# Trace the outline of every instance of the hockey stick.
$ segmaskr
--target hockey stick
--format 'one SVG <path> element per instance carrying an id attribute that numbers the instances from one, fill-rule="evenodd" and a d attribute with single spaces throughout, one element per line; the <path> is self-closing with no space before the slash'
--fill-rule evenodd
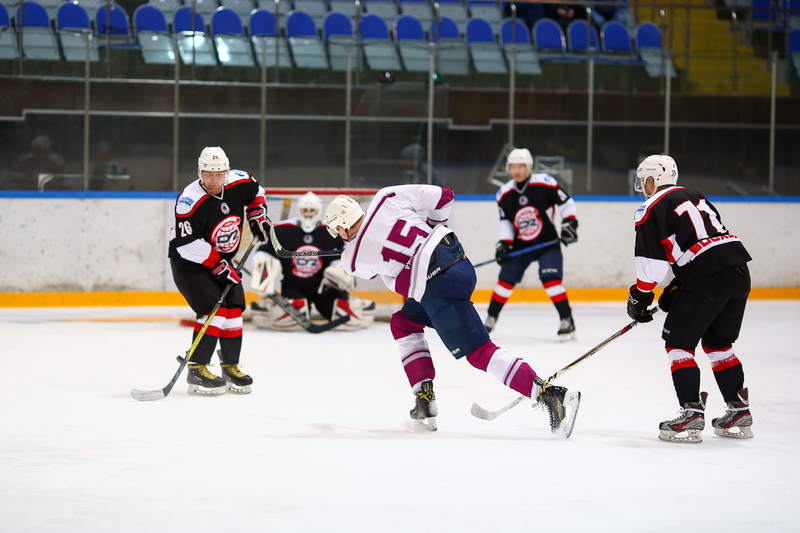
<path id="1" fill-rule="evenodd" d="M 557 239 L 555 240 L 549 241 L 542 243 L 529 247 L 511 252 L 505 257 L 511 258 L 526 254 L 527 253 L 550 246 L 559 242 Z M 474 269 L 475 268 L 488 264 L 496 262 L 496 258 L 492 258 L 473 265 Z"/>
<path id="2" fill-rule="evenodd" d="M 328 331 L 350 320 L 350 315 L 345 315 L 321 324 L 315 324 L 306 316 L 302 314 L 285 298 L 278 294 L 267 294 L 266 296 L 274 302 L 307 332 L 316 334 Z"/>
<path id="3" fill-rule="evenodd" d="M 234 286 L 234 283 L 228 283 L 225 287 L 218 301 L 196 336 L 190 348 L 186 353 L 186 357 L 177 356 L 180 366 L 168 384 L 163 389 L 152 391 L 147 391 L 136 389 L 131 389 L 131 394 L 133 398 L 139 401 L 151 401 L 163 399 L 169 394 L 174 386 L 183 370 L 190 360 L 199 344 L 224 301 L 227 295 Z M 258 241 L 255 237 L 246 250 L 237 268 L 237 273 L 240 273 L 243 266 Z"/>
<path id="4" fill-rule="evenodd" d="M 636 321 L 632 321 L 621 329 L 572 362 L 567 365 L 549 377 L 545 382 L 548 383 L 565 373 L 578 364 L 591 356 L 603 348 L 611 342 L 629 331 L 640 323 Z M 523 395 L 517 398 L 507 405 L 495 411 L 490 411 L 485 409 L 476 403 L 474 403 L 471 409 L 471 414 L 476 417 L 485 420 L 493 420 L 520 403 L 528 397 Z M 648 311 L 654 314 L 659 308 L 654 307 Z"/>
<path id="5" fill-rule="evenodd" d="M 342 250 L 319 250 L 301 251 L 301 252 L 285 250 L 277 238 L 273 224 L 270 228 L 270 239 L 278 257 L 286 258 L 291 257 L 309 257 L 342 256 Z"/>

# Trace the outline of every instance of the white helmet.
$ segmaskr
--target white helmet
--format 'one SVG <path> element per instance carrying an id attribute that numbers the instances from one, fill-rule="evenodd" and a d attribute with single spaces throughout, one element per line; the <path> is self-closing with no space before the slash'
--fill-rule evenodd
<path id="1" fill-rule="evenodd" d="M 338 236 L 338 228 L 340 227 L 345 230 L 349 230 L 354 225 L 364 216 L 364 212 L 359 203 L 349 196 L 343 195 L 339 195 L 333 199 L 326 209 L 325 218 L 328 232 L 334 237 Z"/>
<path id="2" fill-rule="evenodd" d="M 644 192 L 644 186 L 647 178 L 653 177 L 655 187 L 654 191 L 660 187 L 666 185 L 673 185 L 677 184 L 678 174 L 677 166 L 673 158 L 667 155 L 655 154 L 647 157 L 639 164 L 634 182 L 634 189 L 638 192 Z M 644 197 L 649 198 L 646 192 Z"/>
<path id="3" fill-rule="evenodd" d="M 533 167 L 533 158 L 529 150 L 524 148 L 515 148 L 508 154 L 506 164 L 506 171 L 510 173 L 510 166 L 513 164 L 523 164 L 527 166 L 529 172 L 531 172 Z"/>
<path id="4" fill-rule="evenodd" d="M 202 151 L 198 159 L 198 176 L 202 177 L 202 171 L 210 171 L 214 172 L 221 171 L 230 171 L 230 166 L 228 158 L 222 148 L 218 147 L 205 147 Z"/>
<path id="5" fill-rule="evenodd" d="M 299 218 L 301 226 L 304 232 L 309 233 L 313 231 L 317 226 L 321 218 L 322 204 L 318 196 L 314 193 L 309 191 L 298 200 L 297 207 L 299 211 Z M 307 210 L 313 210 L 313 214 L 308 215 L 303 212 Z"/>

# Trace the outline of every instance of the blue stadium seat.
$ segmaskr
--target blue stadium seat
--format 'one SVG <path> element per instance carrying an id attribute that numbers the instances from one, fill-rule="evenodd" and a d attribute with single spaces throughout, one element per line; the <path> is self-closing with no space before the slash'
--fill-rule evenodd
<path id="1" fill-rule="evenodd" d="M 368 68 L 381 71 L 394 71 L 402 69 L 401 61 L 396 47 L 389 34 L 386 22 L 380 16 L 368 13 L 361 20 L 359 27 L 363 50 Z"/>
<path id="2" fill-rule="evenodd" d="M 17 59 L 19 56 L 17 45 L 17 36 L 14 27 L 12 27 L 9 15 L 4 5 L 0 4 L 0 60 L 13 59 Z"/>
<path id="3" fill-rule="evenodd" d="M 213 66 L 217 64 L 212 41 L 206 30 L 204 19 L 200 12 L 192 12 L 192 6 L 183 6 L 176 11 L 173 24 L 175 39 L 183 63 L 204 66 Z"/>
<path id="4" fill-rule="evenodd" d="M 175 43 L 172 35 L 168 29 L 166 15 L 152 3 L 142 4 L 135 10 L 133 20 L 136 40 L 140 47 L 144 62 L 150 64 L 175 64 Z"/>
<path id="5" fill-rule="evenodd" d="M 50 24 L 50 18 L 43 6 L 32 0 L 18 6 L 17 10 L 16 19 L 21 26 L 17 26 L 22 35 L 22 43 L 21 47 L 23 58 L 28 59 L 51 60 L 60 60 L 61 58 L 56 35 Z"/>
<path id="6" fill-rule="evenodd" d="M 80 4 L 71 2 L 65 2 L 59 7 L 56 17 L 56 25 L 64 57 L 68 61 L 86 62 L 88 52 L 90 61 L 99 61 L 97 41 L 93 33 L 88 14 Z"/>
<path id="7" fill-rule="evenodd" d="M 110 38 L 115 42 L 127 43 L 130 39 L 130 26 L 129 17 L 126 11 L 120 6 L 114 2 L 109 2 L 103 7 L 97 10 L 95 17 L 95 25 L 97 34 L 99 39 Z"/>
<path id="8" fill-rule="evenodd" d="M 635 48 L 639 58 L 644 62 L 645 70 L 650 77 L 661 77 L 664 72 L 668 72 L 670 77 L 677 77 L 677 73 L 675 67 L 670 58 L 667 58 L 668 63 L 664 65 L 664 60 L 663 37 L 660 28 L 651 22 L 642 22 L 637 27 L 634 36 Z"/>
<path id="9" fill-rule="evenodd" d="M 349 16 L 341 12 L 331 11 L 326 17 L 323 23 L 323 37 L 328 49 L 329 60 L 331 69 L 338 71 L 346 71 L 348 67 L 348 55 L 350 55 L 350 65 L 352 70 L 356 65 L 356 57 L 355 51 L 356 42 L 353 24 Z"/>
<path id="10" fill-rule="evenodd" d="M 795 77 L 800 77 L 800 28 L 795 28 L 790 31 L 787 37 L 787 56 Z"/>
<path id="11" fill-rule="evenodd" d="M 436 65 L 436 71 L 442 74 L 455 75 L 469 75 L 469 54 L 466 42 L 462 37 L 456 22 L 448 17 L 441 17 L 438 21 L 434 20 L 431 24 L 430 31 L 430 41 L 435 43 Z"/>
<path id="12" fill-rule="evenodd" d="M 566 40 L 562 29 L 556 21 L 548 18 L 543 18 L 536 22 L 532 29 L 533 43 L 538 52 L 558 56 L 563 56 L 566 52 Z"/>
<path id="13" fill-rule="evenodd" d="M 480 73 L 499 74 L 504 74 L 508 72 L 502 49 L 496 39 L 494 31 L 491 25 L 487 20 L 477 17 L 473 17 L 468 20 L 465 33 L 467 44 L 472 60 L 472 64 L 476 71 Z"/>
<path id="14" fill-rule="evenodd" d="M 300 11 L 291 11 L 287 17 L 286 28 L 289 45 L 296 67 L 301 68 L 328 69 L 329 65 L 324 45 L 317 30 L 316 24 L 310 14 Z"/>
<path id="15" fill-rule="evenodd" d="M 428 72 L 430 67 L 430 43 L 426 38 L 422 23 L 415 17 L 411 15 L 402 15 L 395 21 L 395 38 L 397 45 L 405 70 L 417 72 Z"/>
<path id="16" fill-rule="evenodd" d="M 590 51 L 595 52 L 599 52 L 599 37 L 597 31 L 592 24 L 588 24 L 586 20 L 580 19 L 571 21 L 567 28 L 566 32 L 567 46 L 567 50 L 573 54 L 578 53 L 585 54 Z"/>
<path id="17" fill-rule="evenodd" d="M 254 47 L 256 60 L 260 66 L 287 68 L 293 67 L 289 53 L 288 43 L 277 26 L 274 12 L 258 9 L 251 14 L 250 21 L 251 41 Z"/>
<path id="18" fill-rule="evenodd" d="M 218 61 L 224 66 L 250 67 L 255 66 L 251 44 L 248 38 L 244 35 L 243 24 L 238 14 L 230 8 L 221 7 L 215 11 L 211 21 L 212 32 Z"/>
<path id="19" fill-rule="evenodd" d="M 508 18 L 503 21 L 500 34 L 502 47 L 510 66 L 513 62 L 515 71 L 520 74 L 533 75 L 537 75 L 543 73 L 539 62 L 538 55 L 532 45 L 530 31 L 523 21 L 517 18 Z"/>

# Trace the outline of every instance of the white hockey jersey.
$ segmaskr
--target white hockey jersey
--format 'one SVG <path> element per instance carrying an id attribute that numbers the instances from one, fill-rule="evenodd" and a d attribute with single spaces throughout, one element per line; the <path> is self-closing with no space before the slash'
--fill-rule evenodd
<path id="1" fill-rule="evenodd" d="M 356 237 L 345 245 L 341 264 L 347 272 L 363 279 L 372 279 L 379 276 L 389 289 L 403 296 L 420 300 L 425 292 L 430 258 L 435 248 L 444 237 L 453 231 L 444 225 L 448 220 L 454 197 L 453 190 L 431 185 L 402 185 L 380 189 L 371 202 Z"/>

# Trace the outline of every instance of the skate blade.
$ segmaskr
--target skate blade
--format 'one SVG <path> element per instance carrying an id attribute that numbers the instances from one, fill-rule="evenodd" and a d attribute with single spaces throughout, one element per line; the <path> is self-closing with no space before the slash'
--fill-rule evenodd
<path id="1" fill-rule="evenodd" d="M 729 438 L 742 439 L 750 439 L 754 436 L 751 427 L 739 427 L 737 428 L 714 428 L 714 432 L 717 436 Z M 731 430 L 738 429 L 738 433 Z"/>
<path id="2" fill-rule="evenodd" d="M 412 419 L 416 427 L 420 427 L 429 431 L 437 431 L 437 425 L 435 417 L 419 419 Z"/>
<path id="3" fill-rule="evenodd" d="M 188 388 L 188 392 L 190 395 L 201 396 L 219 396 L 225 394 L 226 390 L 225 387 L 208 388 L 202 387 L 197 385 L 189 384 Z"/>
<path id="4" fill-rule="evenodd" d="M 227 391 L 233 394 L 245 395 L 251 393 L 252 389 L 250 385 L 242 386 L 237 386 L 231 383 L 227 383 L 226 388 Z"/>
<path id="5" fill-rule="evenodd" d="M 565 439 L 570 437 L 573 430 L 580 405 L 581 395 L 580 391 L 568 391 L 565 395 L 563 403 L 565 410 L 565 416 L 561 423 L 554 433 L 558 436 Z"/>
<path id="6" fill-rule="evenodd" d="M 570 332 L 572 333 L 562 334 L 558 335 L 559 342 L 567 342 L 571 341 L 576 340 L 576 337 L 575 332 Z"/>
<path id="7" fill-rule="evenodd" d="M 677 443 L 685 443 L 694 444 L 702 442 L 702 430 L 696 429 L 691 429 L 680 432 L 676 432 L 672 430 L 660 430 L 658 438 L 663 441 Z"/>

